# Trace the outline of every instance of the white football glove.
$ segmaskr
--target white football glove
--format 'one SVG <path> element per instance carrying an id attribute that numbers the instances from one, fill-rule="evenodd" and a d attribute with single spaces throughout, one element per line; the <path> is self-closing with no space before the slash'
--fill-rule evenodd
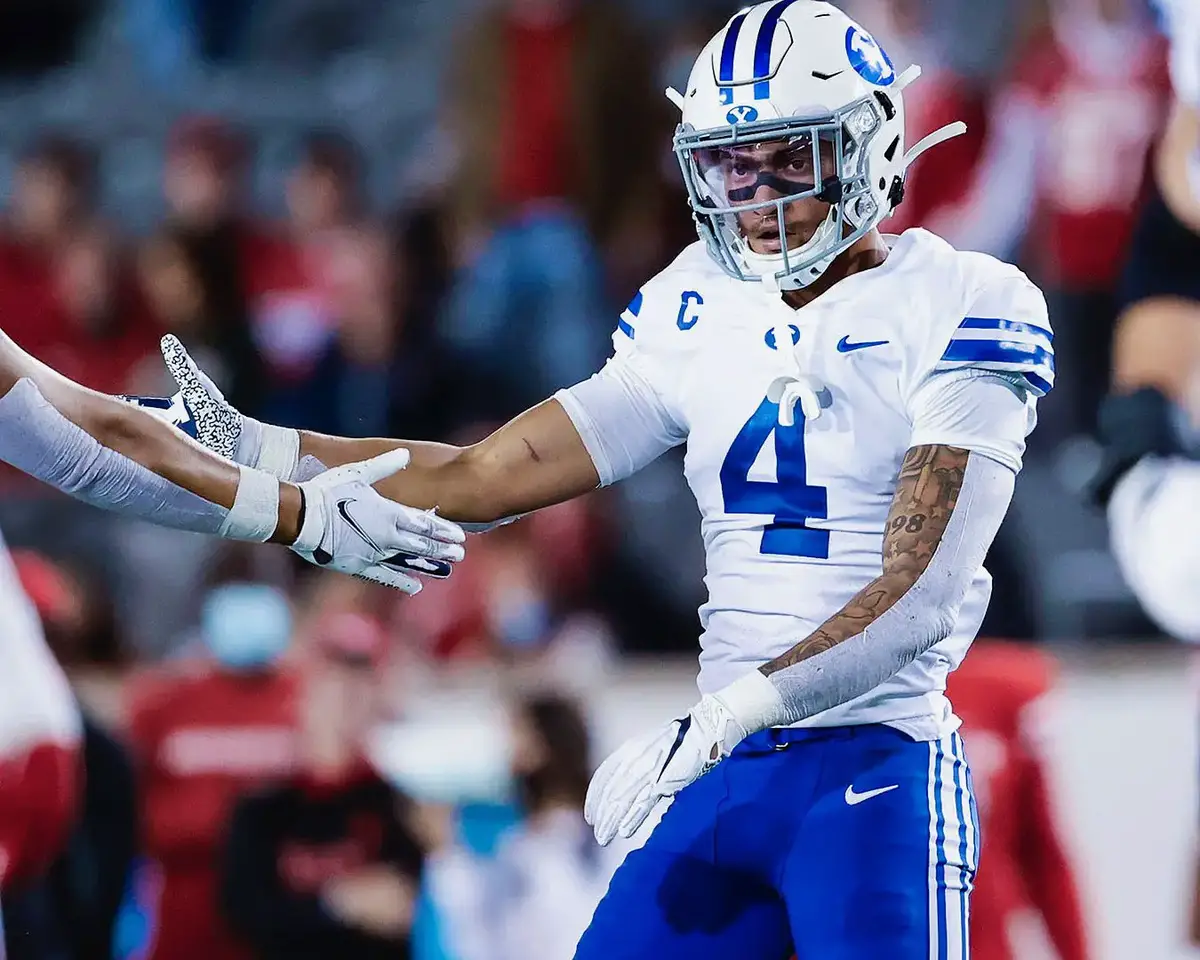
<path id="1" fill-rule="evenodd" d="M 265 471 L 284 480 L 295 480 L 300 441 L 297 430 L 263 423 L 245 415 L 229 404 L 217 386 L 194 362 L 181 342 L 173 335 L 165 335 L 160 342 L 163 360 L 180 390 L 171 400 L 182 407 L 190 417 L 192 428 L 188 431 L 203 445 L 217 454 L 240 464 Z"/>
<path id="2" fill-rule="evenodd" d="M 316 566 L 353 575 L 414 594 L 421 590 L 420 581 L 402 571 L 418 572 L 434 576 L 447 576 L 452 562 L 463 559 L 465 534 L 459 526 L 432 513 L 395 503 L 376 492 L 371 485 L 408 466 L 410 451 L 400 448 L 365 461 L 334 468 L 298 485 L 304 496 L 304 514 L 299 534 L 291 549 Z"/>
<path id="3" fill-rule="evenodd" d="M 669 798 L 717 765 L 749 734 L 782 721 L 782 702 L 771 681 L 755 670 L 717 693 L 705 696 L 685 715 L 655 732 L 633 738 L 608 757 L 593 776 L 585 798 L 584 815 L 600 844 L 605 846 L 616 837 L 629 838 L 662 799 Z"/>
<path id="4" fill-rule="evenodd" d="M 268 473 L 282 480 L 298 481 L 299 434 L 296 430 L 266 424 L 244 415 L 228 403 L 214 382 L 199 368 L 177 337 L 168 334 L 159 342 L 164 362 L 180 389 L 172 398 L 128 397 L 122 398 L 175 425 L 214 453 L 241 465 Z M 420 587 L 411 577 L 393 575 L 400 570 L 443 580 L 453 572 L 449 560 L 461 559 L 461 548 L 444 557 L 446 545 L 461 543 L 462 528 L 426 512 L 387 501 L 387 510 L 375 509 L 371 515 L 392 518 L 393 524 L 376 537 L 374 528 L 363 527 L 369 540 L 388 551 L 385 580 L 379 574 L 366 577 L 415 593 Z M 345 530 L 353 530 L 340 515 L 323 514 L 318 491 L 347 481 L 344 472 L 366 464 L 351 464 L 322 474 L 299 485 L 306 491 L 306 524 L 311 534 L 296 551 L 318 565 L 359 574 L 323 558 L 343 556 L 340 551 L 357 544 L 370 550 L 363 538 L 326 542 L 325 527 L 341 521 Z M 369 485 L 407 466 L 409 451 L 396 450 L 397 459 L 383 461 L 388 468 L 380 475 L 372 467 L 363 504 L 383 500 Z M 371 508 L 360 506 L 355 509 L 368 513 Z M 365 463 L 376 464 L 383 458 L 378 457 Z M 305 465 L 317 463 L 311 458 L 305 458 Z M 333 507 L 345 498 L 340 494 Z M 430 538 L 446 539 L 444 544 Z"/>

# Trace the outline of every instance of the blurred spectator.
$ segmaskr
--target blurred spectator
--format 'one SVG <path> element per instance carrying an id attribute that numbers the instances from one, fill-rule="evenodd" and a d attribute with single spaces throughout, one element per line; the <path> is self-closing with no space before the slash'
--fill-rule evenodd
<path id="1" fill-rule="evenodd" d="M 551 693 L 529 697 L 516 706 L 512 719 L 512 776 L 523 819 L 501 835 L 494 857 L 475 858 L 459 845 L 445 846 L 433 862 L 431 884 L 435 904 L 442 910 L 450 948 L 460 960 L 569 960 L 624 851 L 597 847 L 581 812 L 591 772 L 588 725 L 573 702 Z"/>
<path id="2" fill-rule="evenodd" d="M 927 134 L 959 119 L 967 124 L 967 132 L 924 156 L 907 175 L 904 202 L 882 227 L 889 233 L 900 233 L 912 226 L 924 226 L 937 231 L 939 223 L 957 215 L 957 209 L 969 192 L 986 137 L 988 93 L 982 79 L 959 74 L 934 43 L 932 28 L 936 11 L 924 0 L 858 0 L 853 7 L 853 17 L 870 26 L 872 34 L 882 43 L 899 70 L 914 62 L 922 67 L 921 78 L 904 92 L 906 144 L 914 144 Z"/>
<path id="3" fill-rule="evenodd" d="M 110 957 L 126 885 L 134 865 L 137 848 L 137 799 L 133 766 L 127 751 L 109 732 L 85 713 L 83 717 L 81 804 L 71 809 L 76 818 L 64 850 L 37 882 L 5 896 L 4 909 L 9 960 L 99 960 Z"/>
<path id="4" fill-rule="evenodd" d="M 959 247 L 1012 257 L 1025 242 L 1023 258 L 1034 278 L 1046 288 L 1061 368 L 1054 391 L 1039 411 L 1039 428 L 1030 442 L 1045 448 L 1093 427 L 1095 409 L 1107 382 L 1109 349 L 1115 315 L 1114 288 L 1133 228 L 1135 208 L 1144 185 L 1149 151 L 1161 123 L 1168 82 L 1164 49 L 1135 0 L 1071 0 L 1052 5 L 1049 29 L 1035 36 L 1017 61 L 1008 84 L 998 93 L 988 127 L 989 138 L 972 192 L 951 218 L 930 224 Z"/>
<path id="5" fill-rule="evenodd" d="M 0 661 L 6 689 L 1 699 L 6 710 L 16 711 L 5 716 L 6 743 L 0 778 L 0 807 L 3 811 L 0 853 L 8 957 L 12 960 L 82 960 L 106 956 L 133 851 L 135 810 L 131 768 L 123 750 L 94 722 L 80 716 L 73 697 L 38 628 L 39 620 L 59 657 L 75 649 L 65 642 L 79 631 L 83 620 L 79 589 L 58 567 L 36 554 L 21 551 L 13 555 L 12 567 L 0 552 L 0 563 L 16 575 L 5 576 L 3 622 L 6 627 Z"/>
<path id="6" fill-rule="evenodd" d="M 40 620 L 64 608 L 69 585 L 54 565 L 39 556 L 23 552 L 11 558 L 0 539 L 0 620 L 4 625 L 3 642 L 0 646 L 0 863 L 0 886 L 6 892 L 23 882 L 37 879 L 57 856 L 72 826 L 79 785 L 79 749 L 82 731 L 80 713 L 64 673 L 45 640 Z"/>
<path id="7" fill-rule="evenodd" d="M 70 137 L 50 135 L 38 140 L 21 160 L 15 175 L 12 201 L 0 247 L 0 309 L 6 332 L 25 349 L 60 371 L 86 385 L 108 392 L 124 391 L 132 366 L 154 348 L 154 331 L 139 296 L 134 278 L 104 225 L 96 215 L 97 157 L 91 146 Z"/>
<path id="8" fill-rule="evenodd" d="M 383 780 L 366 759 L 366 739 L 379 718 L 380 689 L 376 673 L 387 656 L 389 642 L 376 623 L 358 615 L 340 615 L 324 623 L 305 653 L 300 712 L 300 772 L 289 783 L 243 800 L 236 810 L 228 842 L 223 875 L 223 911 L 259 958 L 408 958 L 410 935 L 424 855 L 413 826 L 411 803 Z"/>
<path id="9" fill-rule="evenodd" d="M 357 147 L 342 135 L 317 131 L 303 141 L 299 163 L 287 179 L 288 236 L 255 264 L 251 276 L 254 338 L 266 365 L 266 393 L 263 399 L 263 418 L 269 421 L 346 435 L 386 434 L 391 406 L 391 362 L 396 340 L 390 251 L 383 233 L 365 219 L 362 191 L 364 169 Z"/>
<path id="10" fill-rule="evenodd" d="M 247 955 L 225 926 L 218 908 L 219 858 L 233 804 L 245 790 L 289 775 L 296 760 L 294 678 L 277 664 L 290 637 L 290 615 L 286 599 L 271 587 L 251 584 L 228 584 L 213 591 L 203 608 L 202 635 L 211 656 L 204 661 L 170 665 L 132 680 L 129 711 L 129 738 L 141 762 L 142 849 L 150 861 L 140 885 L 153 891 L 155 902 L 141 904 L 151 919 L 145 956 L 159 960 L 224 960 Z"/>
<path id="11" fill-rule="evenodd" d="M 606 355 L 609 329 L 600 260 L 605 259 L 625 297 L 658 265 L 657 160 L 666 147 L 668 127 L 659 123 L 664 98 L 656 87 L 637 38 L 615 5 L 594 0 L 504 0 L 477 17 L 452 60 L 448 109 L 458 162 L 448 185 L 452 246 L 462 270 L 450 307 L 444 333 L 475 373 L 502 389 L 503 411 L 494 398 L 488 416 L 504 416 L 594 372 Z"/>
<path id="12" fill-rule="evenodd" d="M 396 333 L 392 303 L 391 253 L 382 232 L 366 221 L 361 192 L 364 173 L 358 147 L 338 133 L 309 133 L 301 147 L 300 159 L 287 181 L 288 226 L 283 236 L 260 246 L 248 269 L 253 340 L 263 363 L 263 386 L 258 415 L 272 422 L 355 436 L 386 433 L 391 405 L 391 357 Z"/>
<path id="13" fill-rule="evenodd" d="M 517 522 L 472 539 L 468 558 L 440 588 L 394 604 L 396 622 L 405 647 L 420 650 L 434 660 L 494 658 L 529 669 L 575 689 L 601 681 L 615 641 L 601 616 L 588 611 L 588 590 L 599 554 L 596 524 L 587 500 L 577 500 L 539 512 Z"/>
<path id="14" fill-rule="evenodd" d="M 1050 657 L 1032 646 L 978 641 L 961 666 L 949 676 L 948 692 L 963 724 L 986 850 L 971 905 L 972 956 L 978 960 L 1015 960 L 1009 937 L 1012 920 L 1022 911 L 1034 910 L 1042 922 L 1060 960 L 1086 960 L 1089 955 L 1076 882 L 1053 809 L 1044 746 L 1044 703 L 1054 684 L 1055 666 Z"/>
<path id="15" fill-rule="evenodd" d="M 257 261 L 269 256 L 274 244 L 244 211 L 248 148 L 239 135 L 221 122 L 207 117 L 183 120 L 171 133 L 163 174 L 163 188 L 168 210 L 163 234 L 143 256 L 142 276 L 162 325 L 170 328 L 191 345 L 204 345 L 217 354 L 220 363 L 210 370 L 231 402 L 249 414 L 258 412 L 261 400 L 262 365 L 251 336 L 248 307 L 250 274 Z"/>

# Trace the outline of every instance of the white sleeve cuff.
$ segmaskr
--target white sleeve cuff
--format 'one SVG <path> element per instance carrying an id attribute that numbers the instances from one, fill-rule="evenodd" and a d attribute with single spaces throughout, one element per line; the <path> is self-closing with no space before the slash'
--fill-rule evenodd
<path id="1" fill-rule="evenodd" d="M 997 374 L 982 371 L 962 370 L 934 374 L 916 390 L 909 406 L 914 426 L 909 446 L 940 445 L 952 446 L 978 453 L 1017 472 L 1021 469 L 1026 438 L 1036 423 L 1036 400 L 1019 386 Z"/>
<path id="2" fill-rule="evenodd" d="M 592 459 L 603 487 L 633 474 L 685 439 L 686 434 L 673 419 L 650 383 L 622 358 L 613 358 L 596 374 L 589 379 L 556 393 L 555 397 L 572 421 Z"/>

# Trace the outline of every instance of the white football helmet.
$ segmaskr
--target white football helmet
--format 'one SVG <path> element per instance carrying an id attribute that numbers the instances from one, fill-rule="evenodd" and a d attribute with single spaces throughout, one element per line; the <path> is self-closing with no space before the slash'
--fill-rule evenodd
<path id="1" fill-rule="evenodd" d="M 714 259 L 731 275 L 742 280 L 757 280 L 787 291 L 807 286 L 820 277 L 838 255 L 879 224 L 903 199 L 905 170 L 921 152 L 966 130 L 961 122 L 943 127 L 905 152 L 903 89 L 921 74 L 916 65 L 899 74 L 874 38 L 835 6 L 819 0 L 774 0 L 743 9 L 706 45 L 693 68 L 685 92 L 666 91 L 683 115 L 673 140 L 699 233 Z M 787 204 L 813 196 L 830 204 L 828 217 L 807 241 L 790 247 L 784 225 Z M 752 251 L 739 218 L 756 211 L 768 211 L 767 222 L 775 223 L 777 253 Z M 777 196 L 765 200 L 755 199 L 764 184 Z"/>

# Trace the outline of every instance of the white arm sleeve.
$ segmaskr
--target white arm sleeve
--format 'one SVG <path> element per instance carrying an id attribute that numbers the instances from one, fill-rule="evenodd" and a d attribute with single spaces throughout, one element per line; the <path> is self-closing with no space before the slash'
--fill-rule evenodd
<path id="1" fill-rule="evenodd" d="M 958 500 L 940 542 L 923 573 L 899 599 L 858 634 L 824 652 L 768 676 L 782 703 L 783 717 L 766 717 L 762 725 L 797 722 L 856 698 L 878 686 L 950 634 L 957 619 L 959 610 L 1007 511 L 1016 479 L 1013 471 L 985 456 L 969 455 Z"/>
<path id="2" fill-rule="evenodd" d="M 1192 643 L 1200 642 L 1200 509 L 1200 463 L 1180 458 L 1151 458 L 1144 459 L 1124 476 L 1116 486 L 1108 507 L 1111 547 L 1124 576 L 1148 614 L 1170 635 Z"/>
<path id="3" fill-rule="evenodd" d="M 563 407 L 572 421 L 592 458 L 602 485 L 612 484 L 633 474 L 685 439 L 687 435 L 670 413 L 650 381 L 636 366 L 631 357 L 618 355 L 610 359 L 602 370 L 587 380 L 558 392 L 554 397 Z"/>
<path id="4" fill-rule="evenodd" d="M 933 373 L 914 392 L 909 405 L 914 427 L 909 446 L 947 445 L 979 453 L 1007 467 L 1014 473 L 1020 471 L 1026 438 L 1036 423 L 1035 401 L 1024 388 L 1000 374 L 974 369 Z"/>

